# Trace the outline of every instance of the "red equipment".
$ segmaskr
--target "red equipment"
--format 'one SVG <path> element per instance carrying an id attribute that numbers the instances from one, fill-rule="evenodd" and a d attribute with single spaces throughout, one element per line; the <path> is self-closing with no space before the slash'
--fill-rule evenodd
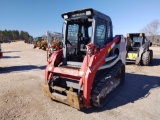
<path id="1" fill-rule="evenodd" d="M 62 102 L 78 109 L 85 107 L 90 107 L 91 103 L 95 106 L 100 107 L 106 104 L 104 100 L 109 93 L 115 88 L 124 82 L 125 76 L 125 58 L 126 52 L 125 41 L 123 36 L 119 35 L 113 38 L 112 28 L 112 24 L 111 19 L 107 16 L 93 9 L 90 8 L 88 9 L 79 10 L 62 14 L 62 16 L 65 20 L 64 26 L 64 30 L 63 48 L 53 52 L 48 61 L 48 64 L 45 71 L 45 85 L 43 86 L 43 90 L 47 96 L 55 100 Z"/>

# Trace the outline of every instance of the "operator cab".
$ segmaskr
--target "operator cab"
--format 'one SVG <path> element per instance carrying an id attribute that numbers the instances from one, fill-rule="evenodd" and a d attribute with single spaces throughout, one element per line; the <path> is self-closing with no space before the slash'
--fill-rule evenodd
<path id="1" fill-rule="evenodd" d="M 128 50 L 131 51 L 138 51 L 141 46 L 145 43 L 146 39 L 145 34 L 143 33 L 129 33 L 131 34 L 127 34 L 128 44 Z"/>
<path id="2" fill-rule="evenodd" d="M 90 43 L 91 43 L 95 44 L 98 49 L 100 49 L 104 47 L 105 45 L 111 41 L 113 36 L 112 29 L 112 22 L 109 16 L 103 14 L 93 9 L 89 8 L 90 9 L 76 10 L 78 11 L 69 12 L 62 14 L 62 18 L 66 20 L 65 21 L 63 27 L 64 40 L 63 41 L 63 65 L 67 65 L 68 62 L 81 62 L 82 64 L 85 54 L 86 56 L 86 45 Z"/>

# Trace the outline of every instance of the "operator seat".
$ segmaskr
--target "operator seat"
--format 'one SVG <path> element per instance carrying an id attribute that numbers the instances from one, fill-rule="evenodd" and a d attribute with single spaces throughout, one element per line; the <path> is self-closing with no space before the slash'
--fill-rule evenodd
<path id="1" fill-rule="evenodd" d="M 140 42 L 133 42 L 132 50 L 133 49 L 135 51 L 137 51 L 140 47 Z"/>
<path id="2" fill-rule="evenodd" d="M 133 47 L 140 47 L 140 42 L 134 42 L 133 45 Z"/>

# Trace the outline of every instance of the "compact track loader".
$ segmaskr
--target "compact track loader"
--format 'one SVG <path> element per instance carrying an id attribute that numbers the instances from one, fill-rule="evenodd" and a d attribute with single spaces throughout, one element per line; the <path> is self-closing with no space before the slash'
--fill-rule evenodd
<path id="1" fill-rule="evenodd" d="M 109 94 L 120 85 L 123 85 L 125 78 L 125 71 L 126 49 L 124 37 L 120 35 L 113 37 L 112 26 L 112 22 L 110 17 L 106 15 L 91 8 L 86 9 L 78 10 L 62 14 L 62 18 L 66 21 L 63 24 L 63 31 L 62 29 L 63 37 L 63 46 L 61 50 L 60 44 L 53 45 L 56 49 L 49 56 L 47 66 L 45 72 L 45 83 L 43 86 L 43 92 L 49 97 L 53 100 L 61 102 L 69 105 L 75 108 L 80 110 L 85 107 L 86 108 L 91 107 L 89 106 L 103 107 L 104 104 L 106 104 L 106 99 Z M 52 46 L 49 47 L 52 48 Z"/>
<path id="2" fill-rule="evenodd" d="M 148 40 L 147 40 L 144 33 L 128 33 L 127 36 L 127 43 L 126 50 L 127 48 L 126 62 L 132 62 L 138 65 L 146 65 L 144 66 L 150 65 L 151 61 L 152 63 L 153 55 L 153 51 L 148 48 L 153 44 Z"/>

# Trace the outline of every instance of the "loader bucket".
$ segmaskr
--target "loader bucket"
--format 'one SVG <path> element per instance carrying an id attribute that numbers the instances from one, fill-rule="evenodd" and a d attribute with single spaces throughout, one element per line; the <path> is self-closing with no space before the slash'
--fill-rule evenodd
<path id="1" fill-rule="evenodd" d="M 80 110 L 80 109 L 82 106 L 80 102 L 80 100 L 78 94 L 75 92 L 70 91 L 65 89 L 66 88 L 57 87 L 59 86 L 54 86 L 52 89 L 56 91 L 58 91 L 62 93 L 63 92 L 67 94 L 65 95 L 60 94 L 53 92 L 55 93 L 51 93 L 50 90 L 49 86 L 46 84 L 42 86 L 42 89 L 45 95 L 50 98 L 56 101 L 58 101 L 71 106 L 72 107 L 76 108 L 76 109 Z"/>

